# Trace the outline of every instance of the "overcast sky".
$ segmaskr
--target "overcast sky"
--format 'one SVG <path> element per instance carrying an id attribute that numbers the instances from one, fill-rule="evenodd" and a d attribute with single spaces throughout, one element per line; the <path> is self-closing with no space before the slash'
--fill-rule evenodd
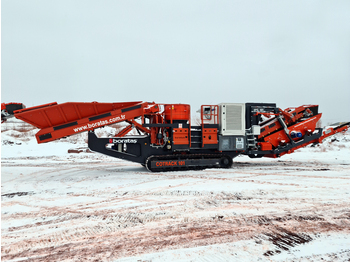
<path id="1" fill-rule="evenodd" d="M 275 102 L 281 108 L 306 104 L 320 104 L 324 124 L 337 121 L 350 121 L 350 1 L 304 1 L 272 1 L 234 1 L 178 1 L 56 0 L 2 0 L 1 15 L 1 96 L 1 102 L 22 102 L 28 106 L 54 102 L 85 102 L 154 101 L 160 103 L 190 103 L 194 113 L 201 104 L 217 104 L 223 102 Z"/>

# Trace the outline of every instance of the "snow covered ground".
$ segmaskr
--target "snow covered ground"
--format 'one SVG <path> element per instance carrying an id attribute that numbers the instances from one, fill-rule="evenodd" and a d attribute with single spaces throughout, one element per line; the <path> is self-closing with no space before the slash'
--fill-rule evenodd
<path id="1" fill-rule="evenodd" d="M 326 140 L 322 145 L 301 149 L 294 153 L 277 159 L 251 159 L 243 156 L 235 158 L 233 167 L 229 169 L 209 169 L 201 171 L 150 173 L 139 165 L 93 153 L 68 153 L 68 149 L 86 147 L 84 136 L 71 137 L 61 141 L 38 145 L 34 137 L 36 130 L 28 131 L 28 127 L 18 123 L 7 123 L 2 125 L 1 168 L 1 261 L 148 261 L 350 261 L 350 133 L 340 134 Z"/>

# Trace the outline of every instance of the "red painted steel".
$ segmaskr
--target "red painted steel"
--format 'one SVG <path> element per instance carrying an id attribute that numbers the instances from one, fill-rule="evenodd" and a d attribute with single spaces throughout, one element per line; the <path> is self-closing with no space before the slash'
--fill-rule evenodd
<path id="1" fill-rule="evenodd" d="M 204 149 L 205 145 L 214 145 L 219 143 L 218 138 L 218 126 L 217 127 L 207 128 L 204 126 L 207 124 L 217 125 L 219 124 L 219 106 L 217 105 L 202 105 L 201 108 L 201 116 L 202 136 L 202 146 Z M 204 112 L 206 111 L 203 109 L 209 109 L 209 111 Z"/>
<path id="2" fill-rule="evenodd" d="M 190 119 L 190 105 L 186 104 L 166 104 L 168 105 L 164 105 L 164 109 L 165 119 L 167 121 L 181 120 L 185 121 L 189 121 Z"/>
<path id="3" fill-rule="evenodd" d="M 129 120 L 132 122 L 134 118 L 142 117 L 142 121 L 145 114 L 152 114 L 159 111 L 159 107 L 156 103 L 138 102 L 110 103 L 99 103 L 95 102 L 89 103 L 78 103 L 71 102 L 62 104 L 52 103 L 44 105 L 16 111 L 15 117 L 29 123 L 41 129 L 36 135 L 37 141 L 39 143 L 49 142 L 60 138 L 86 131 L 90 131 L 100 127 Z"/>
<path id="4" fill-rule="evenodd" d="M 302 105 L 304 106 L 295 107 L 291 107 L 284 110 L 280 109 L 279 110 L 283 117 L 284 117 L 284 121 L 286 125 L 290 125 L 294 123 L 303 117 L 305 112 L 311 116 L 312 112 L 309 108 L 319 107 L 316 105 Z M 277 118 L 271 118 L 261 124 L 261 132 L 258 138 L 262 138 L 269 135 L 277 130 L 280 130 L 282 127 Z M 256 115 L 259 114 L 267 116 L 266 117 L 279 115 L 280 114 L 268 113 L 263 113 L 257 112 Z"/>
<path id="5" fill-rule="evenodd" d="M 52 127 L 61 125 L 76 121 L 81 119 L 94 117 L 95 116 L 119 109 L 136 105 L 142 102 L 105 103 L 91 102 L 90 103 L 78 102 L 69 102 L 61 104 L 57 104 L 57 102 L 56 102 L 15 111 L 16 118 L 20 119 L 33 125 L 41 129 L 49 127 Z"/>
<path id="6" fill-rule="evenodd" d="M 307 132 L 314 132 L 316 128 L 316 125 L 319 119 L 321 118 L 322 114 L 318 114 L 318 115 L 312 117 L 288 127 L 289 132 L 293 131 L 302 133 L 302 137 L 304 137 Z M 268 136 L 264 137 L 264 141 L 267 142 L 271 143 L 275 148 L 279 145 L 284 145 L 282 144 L 290 143 L 290 140 L 286 134 L 284 129 L 281 130 Z M 296 141 L 301 139 L 303 138 L 295 138 L 292 140 Z"/>

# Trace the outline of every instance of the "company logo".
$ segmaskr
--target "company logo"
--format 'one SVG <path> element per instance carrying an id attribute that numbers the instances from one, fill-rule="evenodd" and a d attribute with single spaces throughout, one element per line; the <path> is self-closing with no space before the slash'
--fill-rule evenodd
<path id="1" fill-rule="evenodd" d="M 109 139 L 109 143 L 119 144 L 124 143 L 128 144 L 137 143 L 137 139 Z"/>

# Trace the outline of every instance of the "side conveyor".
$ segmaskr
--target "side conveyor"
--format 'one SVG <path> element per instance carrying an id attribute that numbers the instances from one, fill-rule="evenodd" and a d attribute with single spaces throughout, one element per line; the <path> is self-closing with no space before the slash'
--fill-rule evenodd
<path id="1" fill-rule="evenodd" d="M 41 129 L 36 135 L 37 142 L 40 143 L 48 142 L 79 133 L 81 132 L 93 130 L 100 127 L 133 119 L 139 117 L 143 117 L 145 111 L 158 112 L 159 109 L 156 103 L 138 102 L 108 103 L 102 103 L 94 102 L 88 103 L 70 102 L 61 104 L 53 103 L 43 105 L 15 111 L 15 117 L 33 125 Z"/>

